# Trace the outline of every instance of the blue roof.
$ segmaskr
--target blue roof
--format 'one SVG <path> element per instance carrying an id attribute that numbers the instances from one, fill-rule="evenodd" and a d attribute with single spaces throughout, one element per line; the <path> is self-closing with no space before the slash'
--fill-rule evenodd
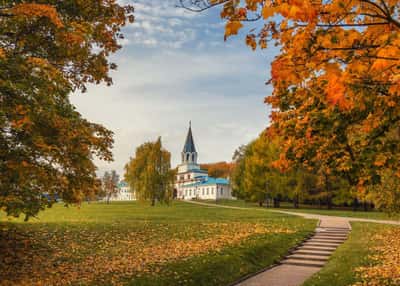
<path id="1" fill-rule="evenodd" d="M 122 180 L 119 184 L 118 182 L 118 188 L 127 187 L 128 187 L 128 186 L 127 182 L 123 181 Z"/>
<path id="2" fill-rule="evenodd" d="M 201 186 L 210 185 L 214 185 L 218 184 L 219 185 L 229 185 L 229 181 L 227 179 L 223 178 L 217 178 L 209 177 L 205 180 L 201 181 L 191 184 L 185 185 L 182 187 L 188 187 Z"/>

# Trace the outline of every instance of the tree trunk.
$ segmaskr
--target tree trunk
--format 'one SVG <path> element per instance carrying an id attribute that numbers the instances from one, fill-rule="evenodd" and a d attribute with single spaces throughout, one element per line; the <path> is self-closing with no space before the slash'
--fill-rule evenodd
<path id="1" fill-rule="evenodd" d="M 358 201 L 355 197 L 353 200 L 352 206 L 354 207 L 352 207 L 353 211 L 357 211 L 358 209 Z"/>
<path id="2" fill-rule="evenodd" d="M 299 198 L 298 193 L 294 198 L 293 202 L 294 206 L 294 208 L 298 209 L 299 207 Z"/>
<path id="3" fill-rule="evenodd" d="M 332 195 L 330 185 L 329 179 L 327 174 L 325 174 L 325 187 L 327 191 L 327 207 L 330 211 L 332 208 Z"/>
<path id="4" fill-rule="evenodd" d="M 332 198 L 330 194 L 329 193 L 327 200 L 327 207 L 330 211 L 331 210 L 333 205 L 332 202 Z"/>
<path id="5" fill-rule="evenodd" d="M 263 202 L 261 201 L 258 202 L 260 208 L 261 207 L 263 206 Z"/>
<path id="6" fill-rule="evenodd" d="M 277 198 L 273 198 L 273 204 L 274 208 L 279 208 L 280 206 L 280 200 Z"/>
<path id="7" fill-rule="evenodd" d="M 155 198 L 152 198 L 151 202 L 151 206 L 155 206 Z"/>

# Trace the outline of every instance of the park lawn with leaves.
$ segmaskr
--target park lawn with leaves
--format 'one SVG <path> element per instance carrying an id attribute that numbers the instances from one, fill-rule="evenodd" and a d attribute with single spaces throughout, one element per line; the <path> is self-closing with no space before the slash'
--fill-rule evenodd
<path id="1" fill-rule="evenodd" d="M 72 207 L 66 208 L 61 204 L 56 204 L 50 209 L 40 213 L 38 217 L 24 223 L 22 219 L 12 219 L 0 213 L 0 253 L 4 254 L 0 259 L 0 285 L 175 285 L 226 285 L 245 275 L 256 271 L 274 263 L 287 253 L 288 249 L 294 246 L 307 236 L 315 227 L 315 221 L 263 211 L 227 209 L 201 206 L 180 202 L 152 207 L 148 204 L 136 202 L 112 202 L 111 204 L 97 203 L 83 204 L 80 208 Z"/>
<path id="2" fill-rule="evenodd" d="M 314 275 L 303 284 L 303 286 L 323 286 L 327 285 L 344 286 L 354 285 L 355 286 L 389 285 L 391 286 L 400 285 L 400 257 L 398 253 L 400 246 L 400 227 L 370 223 L 352 223 L 352 230 L 350 234 L 349 239 L 336 250 L 322 270 Z"/>

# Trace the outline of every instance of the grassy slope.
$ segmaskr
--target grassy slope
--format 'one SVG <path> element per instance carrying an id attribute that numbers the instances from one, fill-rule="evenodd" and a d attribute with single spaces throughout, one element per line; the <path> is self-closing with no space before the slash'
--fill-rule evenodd
<path id="1" fill-rule="evenodd" d="M 273 263 L 314 229 L 315 222 L 295 217 L 261 211 L 212 208 L 192 205 L 185 203 L 175 203 L 171 206 L 150 207 L 140 203 L 113 203 L 109 205 L 101 204 L 83 205 L 80 209 L 72 208 L 66 209 L 60 204 L 40 214 L 39 218 L 26 223 L 18 219 L 10 219 L 0 215 L 0 223 L 10 228 L 16 228 L 18 232 L 34 239 L 31 243 L 33 249 L 24 249 L 24 256 L 28 250 L 35 259 L 40 258 L 36 265 L 45 271 L 58 272 L 57 264 L 67 265 L 67 273 L 80 272 L 89 257 L 105 257 L 104 263 L 119 263 L 118 258 L 128 251 L 127 247 L 135 248 L 137 242 L 128 240 L 138 238 L 138 243 L 159 245 L 168 244 L 171 240 L 186 241 L 200 241 L 214 236 L 218 229 L 206 229 L 208 224 L 221 224 L 240 223 L 261 224 L 271 228 L 284 227 L 295 232 L 291 233 L 265 233 L 253 235 L 237 244 L 222 248 L 220 251 L 213 251 L 155 264 L 151 271 L 143 272 L 137 271 L 129 275 L 120 276 L 114 273 L 100 273 L 94 278 L 89 278 L 82 284 L 109 285 L 111 277 L 115 281 L 123 280 L 132 285 L 220 285 L 227 284 L 246 274 L 254 272 Z M 13 273 L 18 276 L 18 269 L 27 273 L 31 273 L 30 264 L 23 262 Z M 38 246 L 51 248 L 48 252 L 36 251 Z M 49 252 L 57 251 L 58 256 L 51 255 L 50 259 L 46 258 Z M 35 269 L 31 271 L 40 278 Z M 110 248 L 104 248 L 107 243 Z M 136 260 L 134 255 L 130 259 Z"/>
<path id="2" fill-rule="evenodd" d="M 355 271 L 356 267 L 367 265 L 372 262 L 368 259 L 368 254 L 372 254 L 371 247 L 375 243 L 371 239 L 375 233 L 380 232 L 386 229 L 396 227 L 371 223 L 352 223 L 352 231 L 348 240 L 336 250 L 325 267 L 305 282 L 302 286 L 325 286 L 329 285 L 342 286 L 352 285 L 359 280 Z"/>

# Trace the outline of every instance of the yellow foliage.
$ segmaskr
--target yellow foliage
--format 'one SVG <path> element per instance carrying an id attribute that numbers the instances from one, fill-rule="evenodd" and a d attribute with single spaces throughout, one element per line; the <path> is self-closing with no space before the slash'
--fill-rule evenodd
<path id="1" fill-rule="evenodd" d="M 385 285 L 390 286 L 395 286 L 400 285 L 400 257 L 399 253 L 400 247 L 400 228 L 395 228 L 376 235 L 373 239 L 377 245 L 373 248 L 374 254 L 370 255 L 371 265 L 357 268 L 356 270 L 361 281 L 361 282 L 356 283 L 352 286 L 381 286 Z"/>

